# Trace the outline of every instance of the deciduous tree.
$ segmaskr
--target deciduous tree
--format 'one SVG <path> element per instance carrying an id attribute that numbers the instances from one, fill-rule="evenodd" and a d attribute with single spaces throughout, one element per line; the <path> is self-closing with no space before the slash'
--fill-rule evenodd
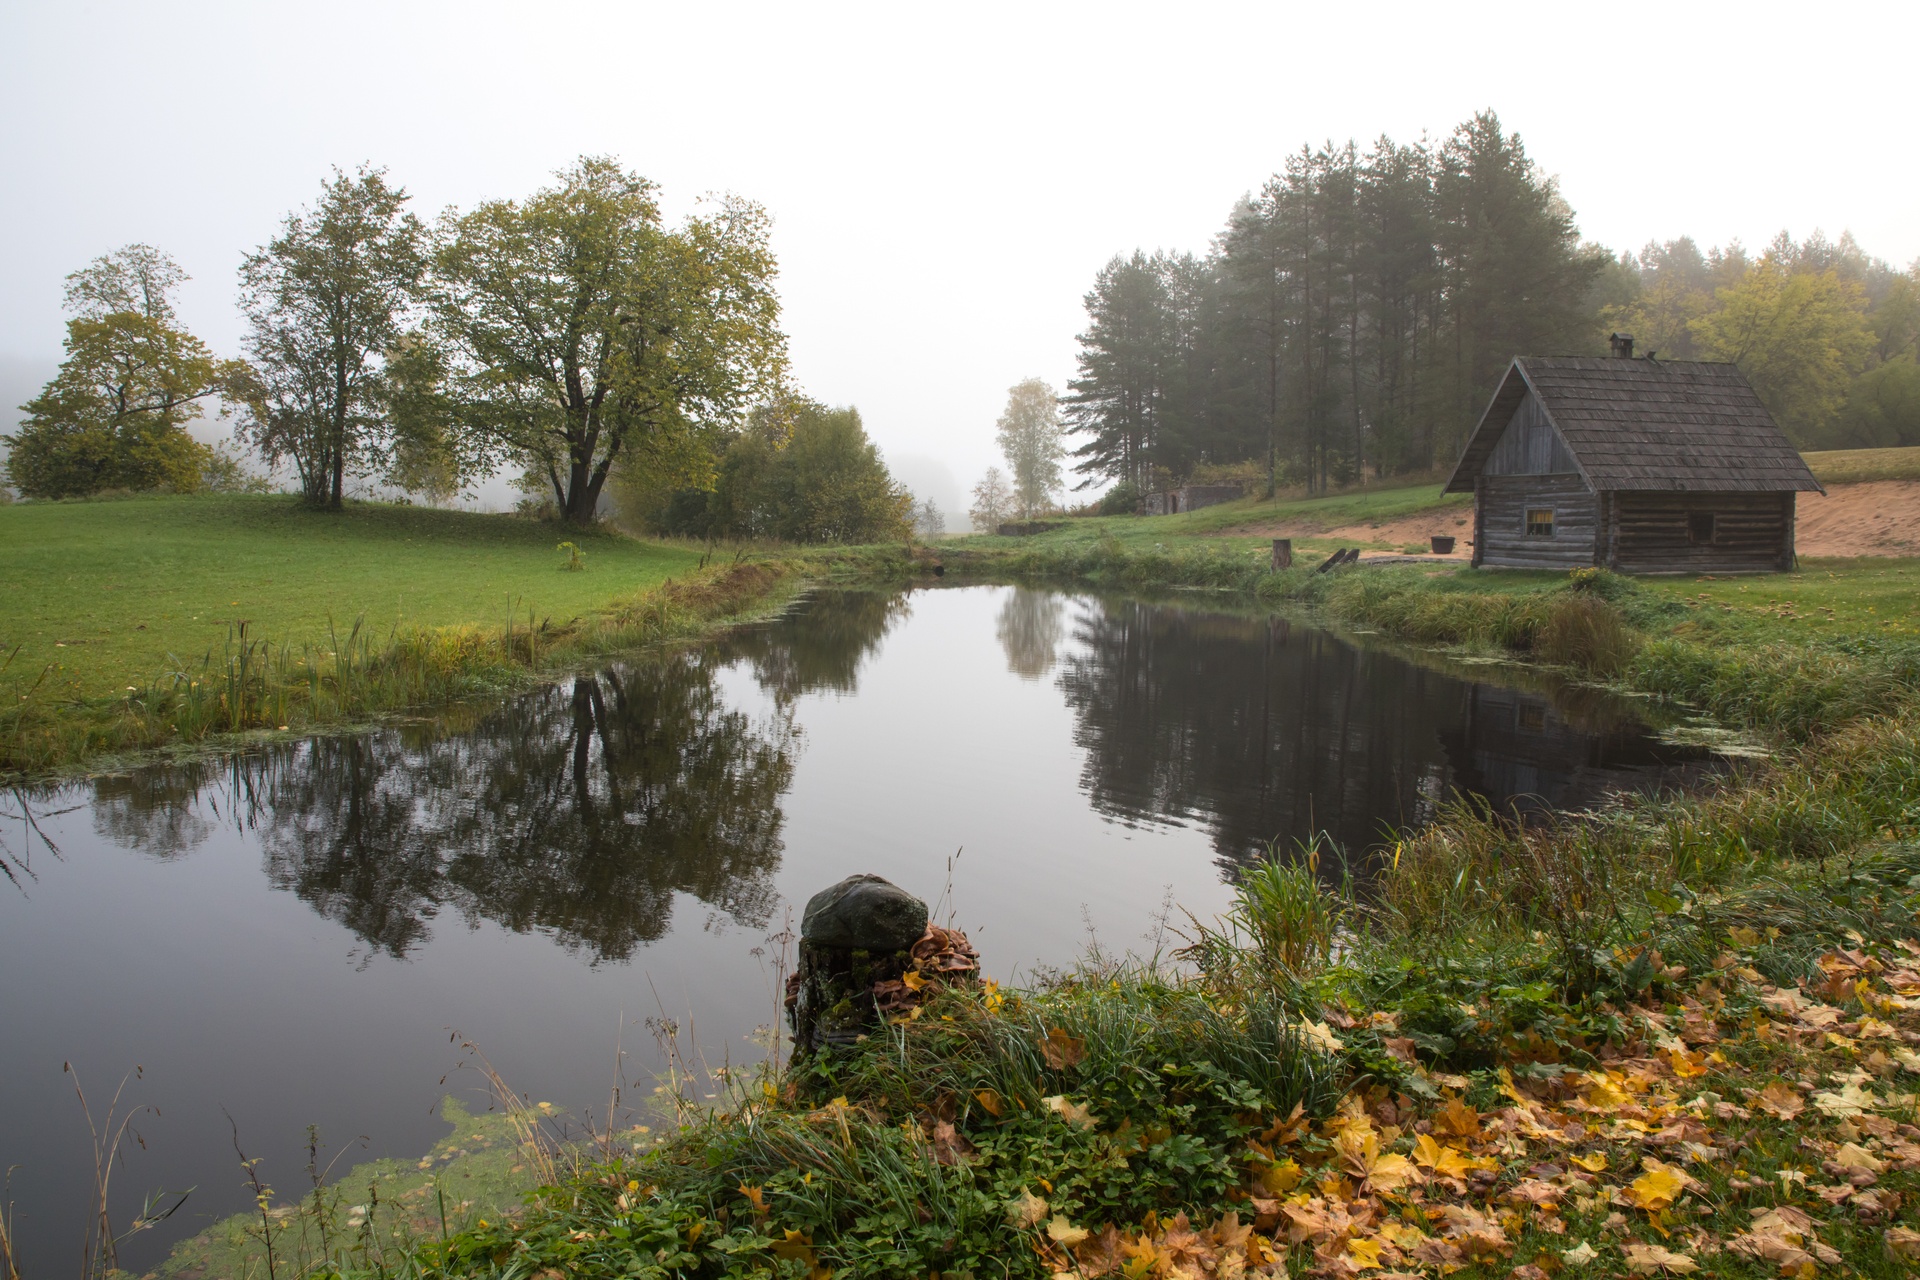
<path id="1" fill-rule="evenodd" d="M 968 514 L 973 526 L 977 531 L 992 532 L 1012 513 L 1013 495 L 1005 477 L 997 467 L 989 467 L 983 477 L 972 489 L 972 505 Z"/>
<path id="2" fill-rule="evenodd" d="M 25 496 L 39 498 L 79 497 L 107 489 L 190 491 L 199 487 L 212 451 L 189 436 L 183 426 L 203 413 L 200 402 L 218 392 L 229 372 L 201 341 L 177 325 L 171 293 L 187 277 L 168 256 L 146 245 L 130 245 L 69 276 L 65 303 L 71 313 L 61 369 L 38 397 L 21 407 L 26 415 L 15 435 L 4 437 L 11 448 L 5 464 L 9 481 Z"/>
<path id="3" fill-rule="evenodd" d="M 1066 457 L 1057 392 L 1043 380 L 1031 377 L 1010 388 L 1007 405 L 997 423 L 997 441 L 1010 467 L 1015 504 L 1027 518 L 1051 508 L 1053 495 L 1062 487 L 1061 461 Z"/>
<path id="4" fill-rule="evenodd" d="M 1738 363 L 1789 438 L 1806 447 L 1836 414 L 1853 379 L 1869 364 L 1875 339 L 1866 317 L 1866 299 L 1862 288 L 1831 270 L 1818 273 L 1792 271 L 1789 263 L 1770 252 L 1733 287 L 1719 291 L 1717 309 L 1696 321 L 1691 328 L 1707 357 Z"/>
<path id="5" fill-rule="evenodd" d="M 585 157 L 526 201 L 491 201 L 445 224 L 436 260 L 435 328 L 450 354 L 450 390 L 462 439 L 474 461 L 531 467 L 547 479 L 564 520 L 581 525 L 592 520 L 610 470 L 622 456 L 639 452 L 656 472 L 683 472 L 689 481 L 710 484 L 723 432 L 753 400 L 776 392 L 785 364 L 767 216 L 757 205 L 729 197 L 675 230 L 662 226 L 655 185 L 604 157 Z"/>
<path id="6" fill-rule="evenodd" d="M 337 511 L 342 506 L 345 476 L 391 460 L 394 426 L 382 410 L 388 388 L 387 357 L 402 340 L 425 266 L 423 226 L 406 210 L 406 191 L 387 182 L 384 171 L 363 169 L 351 178 L 337 169 L 312 208 L 287 215 L 280 235 L 245 258 L 241 270 L 241 308 L 251 327 L 244 341 L 250 367 L 233 382 L 233 395 L 246 409 L 241 429 L 270 462 L 292 461 L 308 503 Z"/>

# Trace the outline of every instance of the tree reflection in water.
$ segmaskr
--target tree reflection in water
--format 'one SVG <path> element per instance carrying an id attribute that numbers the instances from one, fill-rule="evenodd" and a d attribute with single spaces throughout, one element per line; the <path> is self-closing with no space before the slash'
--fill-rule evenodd
<path id="1" fill-rule="evenodd" d="M 1482 796 L 1502 812 L 1591 806 L 1610 790 L 1670 785 L 1707 753 L 1661 746 L 1605 699 L 1569 700 L 1472 683 L 1387 653 L 1361 649 L 1317 629 L 1291 627 L 1286 619 L 1236 616 L 1130 602 L 1088 601 L 1076 619 L 1075 649 L 1058 682 L 1076 716 L 1075 742 L 1087 752 L 1081 783 L 1095 809 L 1126 822 L 1196 821 L 1210 828 L 1218 861 L 1229 872 L 1278 840 L 1283 850 L 1321 830 L 1350 852 L 1376 848 L 1397 827 L 1420 825 L 1457 794 Z"/>
<path id="2" fill-rule="evenodd" d="M 910 610 L 900 593 L 837 591 L 815 597 L 787 616 L 676 658 L 603 670 L 489 708 L 462 724 L 412 725 L 99 778 L 92 783 L 95 830 L 112 843 L 158 858 L 176 858 L 207 840 L 223 821 L 258 833 L 269 879 L 350 930 L 375 954 L 403 956 L 428 940 L 434 917 L 451 910 L 472 926 L 489 919 L 515 931 L 544 931 L 595 961 L 624 959 L 668 931 L 675 894 L 690 894 L 720 919 L 756 928 L 769 919 L 783 846 L 781 802 L 794 773 L 793 701 L 806 692 L 853 692 L 862 661 Z M 715 676 L 740 661 L 747 663 L 773 704 L 760 720 L 724 703 Z"/>
<path id="3" fill-rule="evenodd" d="M 1025 680 L 1038 680 L 1055 666 L 1058 647 L 1064 635 L 1064 597 L 1053 591 L 1018 586 L 1012 588 L 1001 608 L 996 623 L 996 634 L 1006 656 L 1009 671 Z"/>

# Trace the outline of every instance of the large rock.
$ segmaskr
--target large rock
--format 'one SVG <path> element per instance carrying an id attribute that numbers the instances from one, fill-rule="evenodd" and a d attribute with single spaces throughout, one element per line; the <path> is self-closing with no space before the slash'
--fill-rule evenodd
<path id="1" fill-rule="evenodd" d="M 810 898 L 802 918 L 801 941 L 813 947 L 891 953 L 911 947 L 926 931 L 929 907 L 921 900 L 879 876 L 862 874 L 851 876 Z"/>

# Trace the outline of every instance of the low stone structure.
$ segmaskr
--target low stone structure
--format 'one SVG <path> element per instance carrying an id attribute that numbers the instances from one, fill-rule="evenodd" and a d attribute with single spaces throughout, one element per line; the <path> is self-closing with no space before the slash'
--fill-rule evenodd
<path id="1" fill-rule="evenodd" d="M 1195 510 L 1239 499 L 1244 495 L 1243 487 L 1236 484 L 1222 485 L 1187 485 L 1168 491 L 1148 494 L 1142 500 L 1138 513 L 1145 515 L 1163 515 Z"/>

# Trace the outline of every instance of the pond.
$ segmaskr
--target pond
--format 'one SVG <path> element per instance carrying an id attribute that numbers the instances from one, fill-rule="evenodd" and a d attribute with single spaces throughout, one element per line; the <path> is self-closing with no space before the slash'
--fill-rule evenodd
<path id="1" fill-rule="evenodd" d="M 151 1268 L 174 1241 L 249 1205 L 233 1150 L 235 1131 L 270 1183 L 292 1193 L 304 1176 L 306 1125 L 355 1158 L 422 1155 L 445 1130 L 433 1111 L 443 1093 L 478 1083 L 450 1073 L 470 1037 L 515 1088 L 580 1114 L 603 1112 L 616 1077 L 646 1082 L 659 1064 L 644 1019 L 679 1018 L 710 1062 L 757 1060 L 755 1030 L 777 1019 L 773 936 L 815 891 L 853 872 L 873 871 L 943 905 L 1003 982 L 1072 961 L 1089 945 L 1145 952 L 1170 941 L 1165 924 L 1224 910 L 1236 866 L 1322 830 L 1356 855 L 1463 791 L 1530 809 L 1587 807 L 1613 789 L 1669 786 L 1699 767 L 1700 752 L 1660 744 L 1623 704 L 1589 690 L 1525 691 L 1507 668 L 1452 668 L 1268 613 L 1000 586 L 820 592 L 785 615 L 663 662 L 624 663 L 500 703 L 354 736 L 320 737 L 220 759 L 156 766 L 0 799 L 0 852 L 19 884 L 0 884 L 0 1166 L 13 1166 L 14 1227 L 26 1275 L 56 1274 L 74 1263 L 92 1180 L 88 1131 L 63 1064 L 71 1061 L 96 1111 L 137 1063 L 122 1100 L 155 1106 L 114 1182 L 121 1221 L 147 1190 L 196 1188 L 185 1209 L 123 1252 L 123 1266 Z"/>

